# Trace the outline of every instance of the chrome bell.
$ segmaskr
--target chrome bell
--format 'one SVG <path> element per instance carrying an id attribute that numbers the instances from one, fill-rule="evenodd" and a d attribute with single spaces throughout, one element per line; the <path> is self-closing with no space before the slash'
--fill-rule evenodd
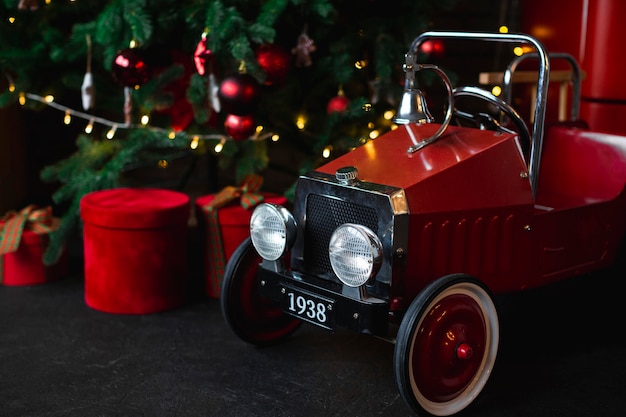
<path id="1" fill-rule="evenodd" d="M 421 90 L 414 88 L 413 83 L 407 80 L 398 110 L 394 119 L 393 122 L 397 124 L 409 124 L 413 123 L 420 124 L 431 123 L 435 120 L 428 110 L 426 101 Z"/>

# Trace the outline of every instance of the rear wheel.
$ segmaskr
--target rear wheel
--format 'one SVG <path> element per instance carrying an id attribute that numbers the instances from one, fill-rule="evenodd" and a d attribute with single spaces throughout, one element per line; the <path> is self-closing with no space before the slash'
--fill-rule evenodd
<path id="1" fill-rule="evenodd" d="M 499 344 L 499 326 L 496 308 L 488 289 L 477 280 L 467 275 L 457 274 L 441 278 L 427 286 L 412 303 L 404 316 L 399 329 L 394 352 L 394 372 L 398 389 L 405 402 L 419 415 L 447 416 L 456 414 L 470 405 L 482 391 L 494 367 Z"/>
<path id="2" fill-rule="evenodd" d="M 302 324 L 299 320 L 283 313 L 278 303 L 261 296 L 258 291 L 257 272 L 261 259 L 252 246 L 251 239 L 247 238 L 237 249 L 230 258 L 226 266 L 222 285 L 221 302 L 222 313 L 227 323 L 235 334 L 244 341 L 257 345 L 265 345 L 277 342 L 291 335 Z"/>

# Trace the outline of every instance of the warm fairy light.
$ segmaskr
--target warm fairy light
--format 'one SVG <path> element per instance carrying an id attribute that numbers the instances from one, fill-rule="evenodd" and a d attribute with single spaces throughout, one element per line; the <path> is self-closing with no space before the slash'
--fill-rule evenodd
<path id="1" fill-rule="evenodd" d="M 162 159 L 157 162 L 159 168 L 167 168 L 169 164 L 167 160 L 163 159 Z"/>
<path id="2" fill-rule="evenodd" d="M 50 103 L 54 102 L 54 96 L 52 95 L 48 95 L 43 98 L 43 99 L 46 103 Z"/>
<path id="3" fill-rule="evenodd" d="M 20 105 L 22 105 L 22 106 L 26 104 L 26 97 L 24 93 L 20 93 L 19 98 L 18 100 Z"/>
<path id="4" fill-rule="evenodd" d="M 16 20 L 15 17 L 12 16 L 8 18 L 9 22 L 9 23 L 13 24 L 15 21 Z"/>
<path id="5" fill-rule="evenodd" d="M 140 123 L 144 126 L 148 125 L 150 119 L 149 115 L 143 115 L 140 120 Z"/>
<path id="6" fill-rule="evenodd" d="M 176 135 L 175 131 L 170 131 L 168 134 L 168 138 L 171 140 L 175 139 Z"/>
<path id="7" fill-rule="evenodd" d="M 298 115 L 296 121 L 296 125 L 298 129 L 303 130 L 305 129 L 306 123 L 306 119 L 304 115 Z"/>
<path id="8" fill-rule="evenodd" d="M 397 124 L 393 124 L 392 123 L 391 128 L 392 131 L 398 129 L 398 125 Z"/>
<path id="9" fill-rule="evenodd" d="M 64 124 L 69 125 L 71 122 L 71 115 L 69 111 L 66 111 L 64 117 Z"/>
<path id="10" fill-rule="evenodd" d="M 367 60 L 359 60 L 354 63 L 355 68 L 360 70 L 366 67 L 368 64 Z"/>
<path id="11" fill-rule="evenodd" d="M 518 46 L 513 49 L 513 53 L 517 56 L 522 56 L 524 53 L 524 49 L 522 47 Z"/>
<path id="12" fill-rule="evenodd" d="M 493 87 L 491 91 L 494 96 L 500 96 L 502 92 L 502 91 L 501 87 L 496 85 L 496 86 Z"/>
<path id="13" fill-rule="evenodd" d="M 368 122 L 367 126 L 369 129 L 373 129 L 375 126 L 376 125 L 372 122 Z"/>
<path id="14" fill-rule="evenodd" d="M 367 112 L 371 111 L 372 109 L 373 108 L 371 103 L 367 103 L 362 106 L 362 109 Z"/>
<path id="15" fill-rule="evenodd" d="M 190 148 L 193 150 L 197 149 L 199 144 L 199 138 L 198 136 L 194 136 L 190 144 Z"/>
<path id="16" fill-rule="evenodd" d="M 117 125 L 113 125 L 110 130 L 106 133 L 106 138 L 110 140 L 114 138 L 117 129 Z"/>
<path id="17" fill-rule="evenodd" d="M 45 0 L 45 4 L 47 5 L 51 4 L 52 0 Z"/>
<path id="18" fill-rule="evenodd" d="M 218 142 L 214 148 L 214 152 L 216 153 L 220 153 L 223 149 L 225 141 L 225 139 L 221 139 L 220 142 Z"/>
<path id="19" fill-rule="evenodd" d="M 85 127 L 84 131 L 86 132 L 84 133 L 90 134 L 92 133 L 94 124 L 93 119 L 91 119 Z"/>
<path id="20" fill-rule="evenodd" d="M 370 139 L 376 139 L 380 134 L 381 133 L 377 130 L 372 130 L 369 134 Z"/>
<path id="21" fill-rule="evenodd" d="M 15 88 L 16 88 L 14 84 L 12 83 L 11 82 L 8 88 L 10 93 L 11 91 L 11 93 L 15 92 Z"/>
<path id="22" fill-rule="evenodd" d="M 509 31 L 508 27 L 505 25 L 503 25 L 499 27 L 499 32 L 502 33 L 508 33 Z"/>
<path id="23" fill-rule="evenodd" d="M 330 146 L 325 147 L 322 153 L 322 157 L 326 159 L 327 159 L 331 156 L 332 146 L 328 145 Z"/>
<path id="24" fill-rule="evenodd" d="M 277 142 L 280 138 L 281 137 L 277 134 L 273 134 L 271 137 L 271 139 L 273 142 Z"/>
<path id="25" fill-rule="evenodd" d="M 136 47 L 137 45 L 136 40 L 134 39 L 132 39 L 129 44 L 129 46 L 131 49 Z"/>

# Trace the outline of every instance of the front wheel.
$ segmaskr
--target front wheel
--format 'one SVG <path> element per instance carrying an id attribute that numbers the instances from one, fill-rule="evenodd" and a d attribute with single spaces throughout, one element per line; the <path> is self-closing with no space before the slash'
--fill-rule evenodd
<path id="1" fill-rule="evenodd" d="M 282 312 L 279 304 L 260 295 L 258 289 L 257 272 L 261 259 L 252 246 L 251 239 L 247 238 L 235 251 L 227 263 L 222 284 L 221 301 L 222 314 L 233 332 L 240 338 L 249 343 L 257 345 L 268 345 L 279 341 L 291 335 L 301 324 L 300 320 L 286 314 Z"/>
<path id="2" fill-rule="evenodd" d="M 499 344 L 499 324 L 496 308 L 488 289 L 477 280 L 467 275 L 457 274 L 443 277 L 427 286 L 411 304 L 400 325 L 394 351 L 394 371 L 397 387 L 406 404 L 419 415 L 448 416 L 458 413 L 470 405 L 482 391 L 494 367 Z"/>

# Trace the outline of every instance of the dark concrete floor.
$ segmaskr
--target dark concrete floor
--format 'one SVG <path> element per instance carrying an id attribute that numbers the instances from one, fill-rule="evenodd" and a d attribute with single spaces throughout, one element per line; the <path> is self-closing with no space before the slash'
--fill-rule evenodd
<path id="1" fill-rule="evenodd" d="M 222 319 L 218 300 L 194 296 L 181 308 L 157 314 L 131 316 L 102 313 L 86 306 L 83 299 L 83 278 L 79 271 L 60 281 L 33 287 L 0 287 L 0 416 L 325 416 L 412 416 L 395 389 L 392 367 L 393 345 L 369 336 L 340 331 L 333 334 L 305 324 L 288 342 L 268 348 L 253 348 L 235 337 Z M 625 277 L 608 272 L 586 276 L 521 295 L 498 297 L 498 302 L 506 306 L 502 313 L 502 344 L 496 369 L 481 399 L 464 416 L 549 416 L 622 416 L 626 414 L 626 362 L 624 297 L 618 282 Z"/>

